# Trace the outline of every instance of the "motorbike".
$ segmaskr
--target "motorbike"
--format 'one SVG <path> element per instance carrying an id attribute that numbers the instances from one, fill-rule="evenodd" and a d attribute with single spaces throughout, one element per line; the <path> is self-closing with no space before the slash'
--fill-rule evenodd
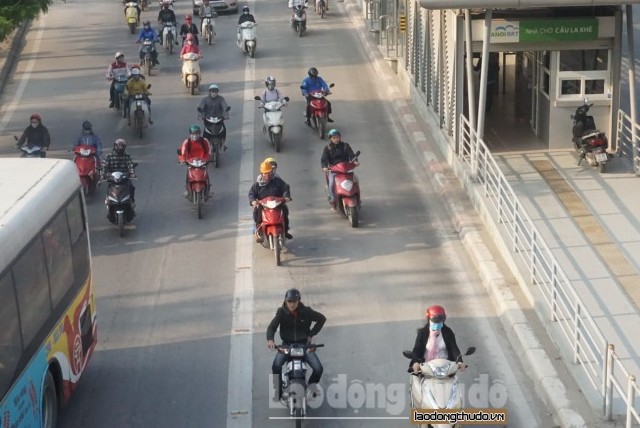
<path id="1" fill-rule="evenodd" d="M 188 193 L 187 198 L 195 205 L 198 219 L 201 219 L 203 214 L 203 203 L 209 198 L 208 173 L 207 166 L 210 161 L 199 158 L 194 158 L 186 161 L 187 168 L 187 191 Z M 180 155 L 181 151 L 177 150 L 178 155 Z"/>
<path id="2" fill-rule="evenodd" d="M 257 39 L 255 27 L 258 25 L 253 22 L 248 21 L 239 25 L 240 29 L 240 34 L 237 40 L 237 45 L 239 49 L 248 54 L 250 58 L 254 58 L 257 43 Z"/>
<path id="3" fill-rule="evenodd" d="M 137 3 L 133 2 L 129 2 L 124 5 L 126 6 L 125 11 L 125 21 L 129 29 L 131 34 L 134 34 L 138 25 L 138 20 Z"/>
<path id="4" fill-rule="evenodd" d="M 142 43 L 143 45 L 140 51 L 141 66 L 144 71 L 142 72 L 147 76 L 151 76 L 151 70 L 154 66 L 152 58 L 153 58 L 153 54 L 156 50 L 155 45 L 155 41 L 149 40 L 144 40 Z"/>
<path id="5" fill-rule="evenodd" d="M 410 374 L 410 382 L 411 404 L 411 409 L 461 409 L 463 404 L 458 379 L 458 362 L 462 361 L 460 356 L 456 362 L 445 359 L 434 359 L 428 362 L 420 362 L 420 368 L 419 372 Z M 463 355 L 466 356 L 471 355 L 476 352 L 476 347 L 469 347 Z M 459 425 L 443 424 L 438 424 L 437 427 L 450 428 L 457 428 Z M 404 350 L 403 354 L 407 359 L 412 359 L 412 351 Z M 433 428 L 430 424 L 426 427 Z M 423 427 L 426 425 L 419 425 Z"/>
<path id="6" fill-rule="evenodd" d="M 307 416 L 307 403 L 312 400 L 314 396 L 307 397 L 308 393 L 308 387 L 306 379 L 306 366 L 304 358 L 306 353 L 311 352 L 315 352 L 316 348 L 324 347 L 324 344 L 292 344 L 288 345 L 282 344 L 276 347 L 277 351 L 286 355 L 288 359 L 283 366 L 280 381 L 282 388 L 282 394 L 281 401 L 288 408 L 289 416 L 295 418 L 295 422 L 296 428 L 301 428 L 303 419 Z"/>
<path id="7" fill-rule="evenodd" d="M 569 116 L 573 119 L 572 138 L 574 145 L 579 157 L 578 167 L 585 158 L 589 165 L 598 167 L 600 173 L 604 173 L 606 168 L 606 164 L 613 156 L 607 152 L 609 145 L 607 137 L 605 132 L 597 129 L 593 117 L 588 114 L 590 108 L 594 104 L 587 104 L 589 100 L 585 99 L 583 105 L 578 107 L 573 115 Z"/>
<path id="8" fill-rule="evenodd" d="M 325 0 L 316 0 L 316 12 L 321 15 L 321 19 L 324 18 L 325 13 L 327 9 L 326 3 Z"/>
<path id="9" fill-rule="evenodd" d="M 218 14 L 207 13 L 202 17 L 201 28 L 201 33 L 203 38 L 207 40 L 208 44 L 210 45 L 212 44 L 216 34 L 215 31 L 215 23 L 214 19 Z"/>
<path id="10" fill-rule="evenodd" d="M 292 27 L 294 32 L 298 34 L 300 38 L 306 30 L 307 20 L 306 14 L 306 10 L 305 10 L 307 6 L 299 4 L 293 7 L 292 20 Z"/>
<path id="11" fill-rule="evenodd" d="M 310 102 L 311 112 L 310 119 L 312 127 L 316 128 L 321 139 L 325 139 L 328 116 L 328 109 L 329 105 L 325 97 L 332 92 L 319 90 L 317 91 L 309 92 L 309 96 L 313 98 Z M 332 83 L 329 86 L 329 88 L 336 86 Z"/>
<path id="12" fill-rule="evenodd" d="M 191 95 L 195 95 L 201 79 L 200 68 L 199 63 L 200 55 L 195 53 L 187 53 L 182 56 L 183 63 L 182 68 L 182 79 L 187 89 L 189 89 Z"/>
<path id="13" fill-rule="evenodd" d="M 140 0 L 140 8 L 143 12 L 148 6 L 148 0 Z"/>
<path id="14" fill-rule="evenodd" d="M 359 181 L 353 170 L 357 167 L 357 159 L 360 154 L 359 150 L 349 162 L 341 162 L 329 167 L 329 171 L 335 174 L 335 178 L 333 191 L 335 196 L 335 207 L 348 218 L 350 223 L 353 228 L 357 228 L 359 221 L 359 215 L 361 204 L 361 198 L 359 185 Z M 329 178 L 328 173 L 325 175 L 327 187 L 329 184 Z"/>
<path id="15" fill-rule="evenodd" d="M 163 29 L 161 37 L 162 37 L 163 45 L 170 55 L 173 53 L 174 44 L 176 41 L 177 30 L 175 24 L 170 22 L 168 22 L 163 24 Z"/>
<path id="16" fill-rule="evenodd" d="M 135 216 L 134 206 L 131 200 L 131 182 L 132 178 L 126 173 L 117 171 L 110 174 L 106 180 L 108 182 L 107 195 L 105 199 L 105 203 L 107 211 L 107 219 L 113 224 L 117 225 L 120 237 L 124 237 L 124 226 L 132 221 Z M 136 162 L 133 166 L 137 166 Z"/>
<path id="17" fill-rule="evenodd" d="M 256 234 L 262 238 L 262 245 L 266 248 L 274 251 L 275 262 L 277 267 L 281 265 L 281 253 L 285 247 L 285 218 L 281 206 L 285 202 L 285 198 L 269 196 L 258 201 L 258 204 L 262 206 L 262 219 Z"/>
<path id="18" fill-rule="evenodd" d="M 264 125 L 263 126 L 263 132 L 268 133 L 269 139 L 276 152 L 280 152 L 280 148 L 283 136 L 284 122 L 282 108 L 286 106 L 289 98 L 285 96 L 283 101 L 274 101 L 268 102 L 258 107 L 264 109 L 263 118 Z M 258 101 L 262 101 L 258 95 L 253 98 Z"/>
<path id="19" fill-rule="evenodd" d="M 133 113 L 134 131 L 138 136 L 139 138 L 143 138 L 143 130 L 146 125 L 146 114 L 145 112 L 148 108 L 147 102 L 143 94 L 136 94 L 132 95 L 134 108 L 133 112 L 126 112 L 129 114 Z"/>
<path id="20" fill-rule="evenodd" d="M 174 10 L 174 4 L 173 6 L 174 1 L 172 0 L 159 0 L 159 6 L 161 10 L 163 5 L 164 4 L 168 4 L 170 10 Z"/>
<path id="21" fill-rule="evenodd" d="M 224 117 L 204 117 L 204 131 L 203 136 L 208 139 L 212 147 L 212 162 L 216 168 L 219 167 L 221 152 L 225 150 L 226 132 L 226 127 L 224 124 Z M 230 111 L 230 106 L 227 106 L 226 112 Z"/>
<path id="22" fill-rule="evenodd" d="M 21 157 L 32 158 L 46 158 L 46 151 L 42 147 L 37 145 L 33 145 L 30 147 L 26 145 L 16 146 L 16 149 L 22 151 Z M 14 140 L 19 141 L 18 137 L 14 135 Z"/>
<path id="23" fill-rule="evenodd" d="M 99 176 L 98 171 L 98 164 L 97 151 L 96 147 L 86 144 L 81 144 L 73 148 L 74 158 L 73 156 L 73 161 L 77 168 L 83 191 L 85 195 L 91 195 L 95 192 Z"/>
<path id="24" fill-rule="evenodd" d="M 114 108 L 118 111 L 122 110 L 126 112 L 126 108 L 125 108 L 127 100 L 125 93 L 126 84 L 128 79 L 124 73 L 119 73 L 121 74 L 117 74 L 115 78 L 116 82 L 114 86 L 115 91 L 114 104 Z M 125 117 L 124 114 L 123 112 L 123 117 Z"/>

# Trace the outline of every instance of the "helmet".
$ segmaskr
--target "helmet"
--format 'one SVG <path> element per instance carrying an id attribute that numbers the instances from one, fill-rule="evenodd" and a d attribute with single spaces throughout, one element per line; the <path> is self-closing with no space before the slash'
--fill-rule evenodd
<path id="1" fill-rule="evenodd" d="M 35 120 L 36 120 L 41 123 L 42 121 L 42 120 L 41 116 L 37 113 L 33 113 L 30 117 L 30 121 Z"/>
<path id="2" fill-rule="evenodd" d="M 115 59 L 122 58 L 120 57 L 124 58 L 124 53 L 120 51 L 119 51 L 115 53 L 114 56 Z"/>
<path id="3" fill-rule="evenodd" d="M 82 126 L 83 130 L 88 131 L 86 130 L 91 131 L 92 129 L 92 125 L 90 121 L 86 120 L 82 122 Z"/>
<path id="4" fill-rule="evenodd" d="M 274 158 L 270 157 L 267 157 L 263 162 L 265 163 L 269 163 L 272 167 L 273 170 L 277 169 L 277 162 Z"/>
<path id="5" fill-rule="evenodd" d="M 119 154 L 123 154 L 125 152 L 126 146 L 126 142 L 125 140 L 120 138 L 120 139 L 115 140 L 113 148 L 114 151 Z"/>
<path id="6" fill-rule="evenodd" d="M 242 10 L 243 14 L 249 14 L 250 10 L 248 6 L 244 6 Z"/>
<path id="7" fill-rule="evenodd" d="M 271 90 L 274 89 L 276 85 L 276 81 L 275 77 L 271 76 L 268 76 L 265 80 L 265 84 L 267 88 Z"/>
<path id="8" fill-rule="evenodd" d="M 317 77 L 318 75 L 318 71 L 316 67 L 311 67 L 308 71 L 309 78 L 310 77 Z"/>
<path id="9" fill-rule="evenodd" d="M 185 17 L 185 21 L 190 21 L 192 20 L 192 16 L 191 14 L 187 14 Z"/>
<path id="10" fill-rule="evenodd" d="M 186 37 L 186 41 L 194 41 L 195 39 L 196 38 L 192 35 L 194 34 L 188 33 Z"/>
<path id="11" fill-rule="evenodd" d="M 274 167 L 272 163 L 268 162 L 266 160 L 262 162 L 260 166 L 260 173 L 263 174 L 267 174 L 272 172 Z"/>
<path id="12" fill-rule="evenodd" d="M 218 85 L 215 84 L 211 84 L 208 89 L 208 91 L 219 91 L 219 89 Z"/>
<path id="13" fill-rule="evenodd" d="M 132 76 L 140 76 L 141 74 L 140 69 L 136 67 L 133 67 L 131 71 Z"/>
<path id="14" fill-rule="evenodd" d="M 432 305 L 427 309 L 426 314 L 426 318 L 431 321 L 438 323 L 446 321 L 446 315 L 445 311 L 443 307 L 439 305 Z"/>
<path id="15" fill-rule="evenodd" d="M 287 290 L 286 294 L 285 295 L 285 300 L 299 300 L 301 299 L 301 295 L 298 289 L 294 288 Z"/>
<path id="16" fill-rule="evenodd" d="M 168 9 L 170 5 L 170 2 L 166 1 L 163 1 L 162 4 L 162 8 L 164 9 Z"/>
<path id="17" fill-rule="evenodd" d="M 149 20 L 145 20 L 143 23 L 143 26 L 147 27 L 148 25 L 150 28 L 150 24 L 151 25 Z"/>
<path id="18" fill-rule="evenodd" d="M 197 133 L 199 134 L 201 133 L 201 129 L 199 125 L 194 124 L 190 126 L 189 131 L 189 132 L 193 134 Z"/>
<path id="19" fill-rule="evenodd" d="M 328 135 L 329 139 L 330 138 L 334 136 L 341 136 L 340 131 L 334 128 L 330 130 L 327 135 Z"/>

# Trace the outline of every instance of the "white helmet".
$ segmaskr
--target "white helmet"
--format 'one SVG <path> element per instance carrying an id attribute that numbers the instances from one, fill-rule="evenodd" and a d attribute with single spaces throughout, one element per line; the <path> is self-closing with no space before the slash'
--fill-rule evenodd
<path id="1" fill-rule="evenodd" d="M 134 68 L 131 70 L 131 74 L 135 76 L 136 75 L 141 75 L 141 73 L 139 69 L 138 68 Z"/>
<path id="2" fill-rule="evenodd" d="M 124 57 L 124 53 L 119 51 L 115 53 L 114 58 Z"/>

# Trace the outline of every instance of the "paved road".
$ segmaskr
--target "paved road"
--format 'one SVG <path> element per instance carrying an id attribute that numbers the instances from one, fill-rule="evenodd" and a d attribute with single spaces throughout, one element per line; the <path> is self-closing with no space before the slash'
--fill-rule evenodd
<path id="1" fill-rule="evenodd" d="M 322 387 L 335 394 L 336 401 L 325 400 L 311 415 L 326 418 L 407 416 L 406 363 L 399 351 L 411 347 L 425 308 L 436 301 L 449 309 L 449 321 L 461 347 L 477 346 L 477 355 L 468 358 L 465 396 L 470 405 L 503 405 L 509 408 L 512 426 L 551 426 L 555 425 L 505 338 L 496 314 L 452 226 L 444 216 L 443 202 L 420 170 L 415 153 L 400 143 L 406 138 L 394 127 L 394 117 L 376 90 L 376 80 L 339 4 L 323 22 L 311 15 L 308 34 L 298 39 L 289 29 L 285 4 L 258 4 L 255 12 L 260 24 L 257 60 L 247 60 L 234 45 L 236 16 L 219 17 L 217 45 L 204 48 L 204 83 L 217 82 L 233 109 L 229 127 L 230 148 L 212 177 L 215 194 L 200 222 L 181 195 L 185 171 L 175 162 L 175 149 L 194 120 L 198 97 L 190 97 L 180 83 L 178 60 L 161 52 L 161 70 L 151 77 L 155 123 L 140 141 L 118 116 L 106 108 L 108 86 L 102 75 L 115 50 L 124 50 L 131 61 L 138 51 L 122 20 L 119 4 L 90 1 L 54 5 L 47 16 L 33 24 L 13 81 L 4 93 L 1 155 L 12 155 L 10 135 L 21 132 L 31 111 L 39 110 L 54 139 L 51 156 L 64 157 L 84 118 L 92 121 L 107 145 L 121 135 L 129 141 L 129 150 L 139 162 L 137 189 L 138 216 L 123 240 L 105 219 L 101 195 L 88 202 L 99 322 L 99 346 L 70 406 L 62 414 L 61 427 L 158 427 L 281 426 L 283 421 L 267 419 L 286 415 L 283 409 L 269 407 L 267 375 L 273 354 L 266 350 L 264 332 L 287 287 L 298 286 L 306 303 L 326 314 L 328 321 L 318 340 L 326 344 L 320 355 L 325 367 Z M 279 86 L 293 101 L 285 113 L 287 131 L 278 171 L 292 186 L 292 240 L 282 268 L 275 267 L 270 253 L 251 243 L 250 213 L 245 196 L 261 159 L 273 154 L 261 132 L 261 120 L 252 97 L 263 89 L 262 79 L 275 74 Z M 336 83 L 333 98 L 337 125 L 354 148 L 362 151 L 360 174 L 364 201 L 361 228 L 351 229 L 345 220 L 327 209 L 319 163 L 323 144 L 302 122 L 298 85 L 310 65 L 316 65 L 325 79 Z M 308 427 L 406 426 L 406 420 L 308 420 Z M 357 386 L 383 385 L 376 402 L 362 403 L 348 398 Z M 155 21 L 156 5 L 144 17 Z M 190 9 L 183 3 L 177 11 L 180 17 Z M 82 27 L 77 26 L 77 16 L 86 17 Z"/>

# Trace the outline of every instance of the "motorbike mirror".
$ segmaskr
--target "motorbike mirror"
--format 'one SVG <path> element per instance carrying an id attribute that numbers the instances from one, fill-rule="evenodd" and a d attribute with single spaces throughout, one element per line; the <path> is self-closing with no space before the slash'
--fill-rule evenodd
<path id="1" fill-rule="evenodd" d="M 138 163 L 137 162 L 133 162 L 133 166 L 134 168 L 138 166 Z"/>
<path id="2" fill-rule="evenodd" d="M 285 95 L 284 100 L 288 102 L 290 101 L 290 98 L 287 96 L 286 97 Z"/>
<path id="3" fill-rule="evenodd" d="M 13 137 L 15 141 L 19 141 L 19 139 L 15 134 Z"/>
<path id="4" fill-rule="evenodd" d="M 360 155 L 361 151 L 358 150 L 354 155 L 355 159 L 356 158 Z"/>
<path id="5" fill-rule="evenodd" d="M 584 104 L 588 104 L 588 97 L 585 97 L 584 100 Z"/>
<path id="6" fill-rule="evenodd" d="M 335 85 L 336 84 L 332 83 L 328 86 L 331 88 L 335 86 Z"/>
<path id="7" fill-rule="evenodd" d="M 181 155 L 181 150 L 179 149 L 177 149 L 176 152 L 178 155 Z"/>
<path id="8" fill-rule="evenodd" d="M 413 359 L 412 352 L 408 350 L 404 350 L 402 353 L 404 357 L 409 359 Z"/>
<path id="9" fill-rule="evenodd" d="M 258 96 L 254 96 L 254 100 L 259 101 L 261 98 Z"/>
<path id="10" fill-rule="evenodd" d="M 225 110 L 226 112 L 230 111 L 231 107 L 229 106 L 227 106 Z"/>
<path id="11" fill-rule="evenodd" d="M 152 85 L 150 84 L 148 84 L 147 87 L 147 89 L 150 89 Z"/>
<path id="12" fill-rule="evenodd" d="M 473 355 L 471 354 L 475 353 L 476 349 L 475 347 L 470 347 L 466 350 L 465 355 L 469 356 L 467 355 Z"/>

